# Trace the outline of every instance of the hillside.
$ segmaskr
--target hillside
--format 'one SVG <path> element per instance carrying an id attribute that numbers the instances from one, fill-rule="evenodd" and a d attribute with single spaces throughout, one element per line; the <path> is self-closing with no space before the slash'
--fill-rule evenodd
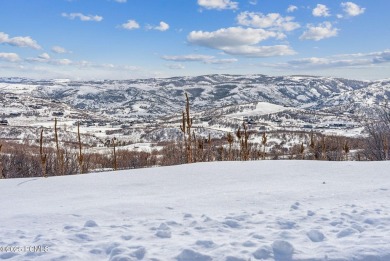
<path id="1" fill-rule="evenodd" d="M 190 94 L 193 110 L 199 111 L 252 102 L 265 102 L 292 107 L 318 108 L 326 99 L 335 99 L 340 95 L 367 88 L 377 83 L 324 77 L 304 76 L 296 76 L 274 77 L 262 75 L 204 75 L 206 76 L 161 78 L 116 81 L 112 80 L 100 81 L 68 81 L 60 80 L 34 81 L 26 79 L 0 79 L 0 93 L 15 93 L 39 98 L 52 99 L 65 103 L 77 109 L 92 111 L 118 118 L 131 118 L 147 116 L 152 117 L 174 114 L 181 110 L 184 104 L 183 96 L 185 91 Z M 385 82 L 383 89 L 389 89 L 389 82 Z M 381 95 L 386 98 L 389 93 L 387 92 Z M 330 103 L 325 103 L 328 107 Z"/>
<path id="2" fill-rule="evenodd" d="M 0 259 L 17 260 L 155 260 L 203 261 L 210 260 L 235 261 L 258 260 L 326 260 L 330 261 L 343 260 L 368 261 L 390 259 L 389 202 L 390 181 L 388 170 L 390 166 L 388 162 L 332 162 L 298 161 L 258 161 L 244 162 L 206 163 L 167 167 L 60 177 L 0 180 L 0 188 L 3 198 L 0 216 L 0 246 L 48 246 L 47 252 L 38 253 L 24 252 L 12 253 L 0 252 Z"/>
<path id="3" fill-rule="evenodd" d="M 363 134 L 364 119 L 375 117 L 379 107 L 390 98 L 390 81 L 359 81 L 336 78 L 308 76 L 292 76 L 276 77 L 261 75 L 205 75 L 194 77 L 181 77 L 128 80 L 84 81 L 54 80 L 33 80 L 22 78 L 0 78 L 0 99 L 2 106 L 2 118 L 7 120 L 12 128 L 2 128 L 0 138 L 22 140 L 27 135 L 20 135 L 23 129 L 32 128 L 27 137 L 32 140 L 40 127 L 51 127 L 55 117 L 59 122 L 59 127 L 74 133 L 77 122 L 81 122 L 82 132 L 91 134 L 93 143 L 102 145 L 105 139 L 111 139 L 113 134 L 128 142 L 155 142 L 176 139 L 179 133 L 180 115 L 185 103 L 184 92 L 189 92 L 191 109 L 194 114 L 196 131 L 201 135 L 207 136 L 210 132 L 214 137 L 222 137 L 228 132 L 233 132 L 242 124 L 243 120 L 252 121 L 252 130 L 267 131 L 314 131 L 332 135 L 358 136 Z"/>

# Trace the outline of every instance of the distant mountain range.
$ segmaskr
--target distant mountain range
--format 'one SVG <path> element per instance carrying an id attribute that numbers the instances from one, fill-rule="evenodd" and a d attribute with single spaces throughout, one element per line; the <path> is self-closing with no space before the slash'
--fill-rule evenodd
<path id="1" fill-rule="evenodd" d="M 79 81 L 59 80 L 33 80 L 22 78 L 0 78 L 0 94 L 4 97 L 11 95 L 23 95 L 34 99 L 55 101 L 64 104 L 78 111 L 87 111 L 103 117 L 112 117 L 120 119 L 142 118 L 146 117 L 151 119 L 180 113 L 184 105 L 184 92 L 188 92 L 190 97 L 192 110 L 199 112 L 222 107 L 261 101 L 279 105 L 310 110 L 320 110 L 334 113 L 338 112 L 363 113 L 369 112 L 380 104 L 390 99 L 390 80 L 366 81 L 349 80 L 338 78 L 307 76 L 292 76 L 274 77 L 263 75 L 209 75 L 190 77 L 156 78 L 132 80 Z"/>

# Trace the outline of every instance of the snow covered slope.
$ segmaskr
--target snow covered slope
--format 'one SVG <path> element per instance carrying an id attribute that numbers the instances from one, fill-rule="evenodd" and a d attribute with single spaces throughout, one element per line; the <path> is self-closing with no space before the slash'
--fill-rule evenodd
<path id="1" fill-rule="evenodd" d="M 304 76 L 293 76 L 275 77 L 258 74 L 260 75 L 209 75 L 189 77 L 158 78 L 116 81 L 112 80 L 100 81 L 64 81 L 52 80 L 38 81 L 23 79 L 16 79 L 0 78 L 0 94 L 22 94 L 39 98 L 53 99 L 78 109 L 83 109 L 100 113 L 104 116 L 110 116 L 114 115 L 118 118 L 130 118 L 135 116 L 144 117 L 153 117 L 164 116 L 180 112 L 184 105 L 184 92 L 189 92 L 191 99 L 192 110 L 200 111 L 253 102 L 265 102 L 292 107 L 313 107 L 329 98 L 333 98 L 343 93 L 366 88 L 374 82 L 357 81 L 326 77 Z M 383 88 L 388 89 L 390 85 L 386 83 Z M 330 103 L 324 105 L 331 107 Z"/>
<path id="2" fill-rule="evenodd" d="M 0 180 L 2 203 L 0 214 L 0 246 L 47 246 L 49 251 L 40 253 L 22 252 L 14 253 L 0 252 L 0 260 L 166 260 L 193 261 L 220 260 L 224 261 L 255 260 L 329 260 L 390 260 L 390 193 L 389 162 L 258 161 L 254 162 L 236 162 L 208 163 L 62 177 Z"/>

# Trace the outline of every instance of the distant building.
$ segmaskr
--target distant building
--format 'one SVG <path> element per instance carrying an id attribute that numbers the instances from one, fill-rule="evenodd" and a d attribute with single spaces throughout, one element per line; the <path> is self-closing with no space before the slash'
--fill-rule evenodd
<path id="1" fill-rule="evenodd" d="M 21 116 L 21 113 L 19 113 L 11 112 L 13 113 L 9 113 L 9 117 L 17 117 Z"/>
<path id="2" fill-rule="evenodd" d="M 59 117 L 65 116 L 64 115 L 64 113 L 62 112 L 54 112 L 53 111 L 52 116 Z"/>
<path id="3" fill-rule="evenodd" d="M 3 119 L 1 120 L 0 121 L 0 125 L 5 126 L 9 124 L 7 120 Z"/>

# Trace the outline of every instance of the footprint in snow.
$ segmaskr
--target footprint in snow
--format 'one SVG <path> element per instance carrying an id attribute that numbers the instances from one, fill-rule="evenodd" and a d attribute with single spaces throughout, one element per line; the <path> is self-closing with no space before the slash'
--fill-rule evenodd
<path id="1" fill-rule="evenodd" d="M 167 224 L 163 223 L 161 223 L 159 227 L 158 227 L 156 232 L 155 235 L 160 238 L 171 238 L 171 232 L 170 228 Z"/>
<path id="2" fill-rule="evenodd" d="M 7 260 L 5 259 L 10 259 L 18 255 L 17 253 L 10 252 L 6 252 L 4 253 L 0 253 L 0 259 Z"/>
<path id="3" fill-rule="evenodd" d="M 296 222 L 288 220 L 287 220 L 282 219 L 277 221 L 278 224 L 281 229 L 292 229 L 296 227 Z"/>
<path id="4" fill-rule="evenodd" d="M 154 234 L 158 237 L 161 238 L 171 238 L 171 231 L 167 230 L 159 230 Z"/>
<path id="5" fill-rule="evenodd" d="M 347 228 L 345 229 L 344 229 L 337 233 L 337 238 L 340 238 L 347 237 L 359 232 L 358 230 L 351 228 Z"/>
<path id="6" fill-rule="evenodd" d="M 260 240 L 265 239 L 265 237 L 261 235 L 257 234 L 251 234 L 252 238 L 259 239 Z"/>
<path id="7" fill-rule="evenodd" d="M 212 248 L 217 245 L 211 240 L 197 240 L 195 244 L 204 248 Z"/>
<path id="8" fill-rule="evenodd" d="M 307 216 L 314 216 L 315 214 L 316 213 L 310 210 L 307 211 Z"/>
<path id="9" fill-rule="evenodd" d="M 335 226 L 337 226 L 343 224 L 343 221 L 341 220 L 334 220 L 330 222 L 330 225 Z"/>
<path id="10" fill-rule="evenodd" d="M 240 226 L 239 222 L 235 221 L 237 220 L 228 219 L 223 222 L 221 223 L 231 228 L 239 228 Z"/>
<path id="11" fill-rule="evenodd" d="M 183 216 L 184 219 L 188 219 L 193 218 L 193 215 L 188 213 L 185 213 Z"/>
<path id="12" fill-rule="evenodd" d="M 260 260 L 264 260 L 270 258 L 272 254 L 272 248 L 268 246 L 263 246 L 259 248 L 252 254 L 254 258 Z"/>
<path id="13" fill-rule="evenodd" d="M 292 260 L 292 257 L 294 252 L 294 248 L 289 242 L 281 240 L 278 240 L 273 242 L 272 247 L 275 261 L 288 261 Z"/>
<path id="14" fill-rule="evenodd" d="M 291 204 L 290 210 L 295 210 L 299 209 L 300 203 L 299 202 L 295 202 L 292 206 Z"/>
<path id="15" fill-rule="evenodd" d="M 307 232 L 307 235 L 312 242 L 322 242 L 325 238 L 324 234 L 321 231 L 317 230 L 310 230 L 311 231 Z"/>
<path id="16" fill-rule="evenodd" d="M 89 220 L 85 222 L 84 227 L 98 227 L 97 223 L 93 220 Z"/>
<path id="17" fill-rule="evenodd" d="M 226 261 L 247 261 L 247 259 L 237 257 L 231 256 L 227 256 L 225 260 Z"/>
<path id="18" fill-rule="evenodd" d="M 74 234 L 74 236 L 70 237 L 69 240 L 74 241 L 78 243 L 84 243 L 93 241 L 90 237 L 89 235 L 82 233 L 76 233 L 78 234 Z"/>
<path id="19" fill-rule="evenodd" d="M 66 227 L 65 225 L 63 229 L 66 230 L 73 230 L 77 228 L 76 226 L 66 225 Z"/>
<path id="20" fill-rule="evenodd" d="M 256 245 L 257 244 L 249 240 L 247 241 L 245 241 L 242 245 L 242 246 L 247 247 L 255 247 Z"/>
<path id="21" fill-rule="evenodd" d="M 122 235 L 121 238 L 122 239 L 126 241 L 131 240 L 133 237 L 130 235 Z"/>
<path id="22" fill-rule="evenodd" d="M 110 257 L 109 261 L 133 261 L 134 259 L 135 258 L 139 260 L 143 259 L 146 253 L 146 249 L 145 248 L 141 246 L 142 247 L 135 247 L 131 248 L 119 247 L 113 248 L 110 253 Z"/>
<path id="23" fill-rule="evenodd" d="M 206 255 L 203 254 L 190 249 L 184 249 L 177 257 L 176 255 L 176 260 L 179 261 L 211 261 L 212 259 L 210 256 Z"/>

